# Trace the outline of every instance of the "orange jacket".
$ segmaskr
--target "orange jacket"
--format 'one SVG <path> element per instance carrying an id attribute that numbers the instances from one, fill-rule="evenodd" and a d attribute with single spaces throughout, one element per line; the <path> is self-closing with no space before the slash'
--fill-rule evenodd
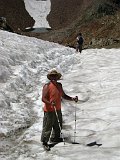
<path id="1" fill-rule="evenodd" d="M 61 103 L 62 91 L 62 87 L 60 83 L 56 83 L 59 84 L 57 86 L 51 82 L 48 84 L 48 99 L 51 103 L 52 102 L 54 101 L 56 105 L 54 106 L 56 106 L 56 110 L 60 110 L 61 108 Z M 44 111 L 47 112 L 54 112 L 54 107 L 52 105 L 46 104 L 44 106 Z"/>

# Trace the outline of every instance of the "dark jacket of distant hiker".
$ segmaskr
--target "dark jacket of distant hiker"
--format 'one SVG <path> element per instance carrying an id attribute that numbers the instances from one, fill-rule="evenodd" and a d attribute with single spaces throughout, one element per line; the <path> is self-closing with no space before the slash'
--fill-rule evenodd
<path id="1" fill-rule="evenodd" d="M 81 33 L 80 32 L 76 39 L 77 40 L 76 51 L 81 53 L 82 51 L 83 42 L 84 42 L 83 38 Z"/>

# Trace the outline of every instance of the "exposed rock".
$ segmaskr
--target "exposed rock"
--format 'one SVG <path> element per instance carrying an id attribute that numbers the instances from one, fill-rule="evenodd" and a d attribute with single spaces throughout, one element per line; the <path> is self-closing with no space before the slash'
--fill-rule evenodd
<path id="1" fill-rule="evenodd" d="M 2 17 L 6 17 L 8 23 L 14 31 L 19 31 L 25 29 L 27 27 L 31 27 L 33 26 L 35 21 L 34 20 L 32 17 L 31 18 L 28 12 L 27 12 L 25 8 L 24 1 L 22 0 L 0 0 L 0 16 Z"/>
<path id="2" fill-rule="evenodd" d="M 78 0 L 72 0 L 66 1 L 62 0 L 54 1 L 56 0 L 51 0 L 52 5 L 50 15 L 49 13 L 48 18 L 50 25 L 54 28 L 52 29 L 62 28 L 58 30 L 53 32 L 53 36 L 52 34 L 42 35 L 43 39 L 47 37 L 50 41 L 54 41 L 60 43 L 64 45 L 74 46 L 75 48 L 76 43 L 75 41 L 76 37 L 79 32 L 82 32 L 85 40 L 84 47 L 84 48 L 95 47 L 103 47 L 111 46 L 115 45 L 120 46 L 120 42 L 116 42 L 110 39 L 118 39 L 120 36 L 120 27 L 119 29 L 120 23 L 119 19 L 120 17 L 120 2 L 116 0 L 100 0 L 99 2 L 96 0 L 84 0 L 81 2 Z M 93 39 L 94 39 L 94 43 L 91 43 Z"/>

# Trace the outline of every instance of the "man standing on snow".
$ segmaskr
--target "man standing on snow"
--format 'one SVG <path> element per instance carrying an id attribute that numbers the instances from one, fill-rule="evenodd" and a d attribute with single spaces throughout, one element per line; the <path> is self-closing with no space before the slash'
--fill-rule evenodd
<path id="1" fill-rule="evenodd" d="M 78 50 L 81 54 L 82 50 L 83 43 L 84 41 L 81 33 L 79 33 L 76 39 L 77 41 L 76 50 L 78 53 Z"/>
<path id="2" fill-rule="evenodd" d="M 49 83 L 44 85 L 42 93 L 42 101 L 45 103 L 44 108 L 44 109 L 43 128 L 41 138 L 41 142 L 43 143 L 43 147 L 48 151 L 50 150 L 50 148 L 48 144 L 49 139 L 51 135 L 51 137 L 50 141 L 55 142 L 62 142 L 63 140 L 64 139 L 60 138 L 60 135 L 62 127 L 62 121 L 61 104 L 61 99 L 64 98 L 64 99 L 77 102 L 78 101 L 78 97 L 71 97 L 65 94 L 64 90 L 63 92 L 62 84 L 57 82 L 61 77 L 62 75 L 55 70 L 53 70 L 47 74 L 47 78 L 51 81 Z M 57 115 L 56 114 L 57 111 Z M 58 117 L 56 116 L 58 115 Z M 59 122 L 58 120 L 59 118 Z M 52 131 L 52 135 L 51 133 Z"/>

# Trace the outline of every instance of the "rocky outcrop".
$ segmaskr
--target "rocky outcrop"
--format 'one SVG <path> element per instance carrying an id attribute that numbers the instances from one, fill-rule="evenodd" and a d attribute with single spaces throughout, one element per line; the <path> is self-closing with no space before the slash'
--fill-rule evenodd
<path id="1" fill-rule="evenodd" d="M 84 46 L 85 48 L 98 47 L 111 47 L 116 46 L 114 47 L 120 46 L 120 40 L 119 42 L 120 32 L 120 1 L 118 0 L 81 0 L 83 1 L 75 0 L 65 0 L 67 1 L 61 0 L 51 0 L 52 5 L 50 14 L 48 16 L 48 20 L 50 24 L 54 31 L 47 35 L 42 35 L 43 39 L 44 38 L 48 37 L 48 40 L 54 41 L 56 42 L 75 47 L 76 43 L 75 41 L 76 37 L 79 32 L 82 32 L 85 40 Z"/>
<path id="2" fill-rule="evenodd" d="M 24 1 L 22 0 L 0 0 L 0 17 L 6 17 L 8 23 L 14 31 L 24 30 L 27 27 L 31 27 L 33 26 L 35 21 L 34 21 L 32 17 L 31 18 L 28 12 L 27 12 L 25 8 Z"/>

